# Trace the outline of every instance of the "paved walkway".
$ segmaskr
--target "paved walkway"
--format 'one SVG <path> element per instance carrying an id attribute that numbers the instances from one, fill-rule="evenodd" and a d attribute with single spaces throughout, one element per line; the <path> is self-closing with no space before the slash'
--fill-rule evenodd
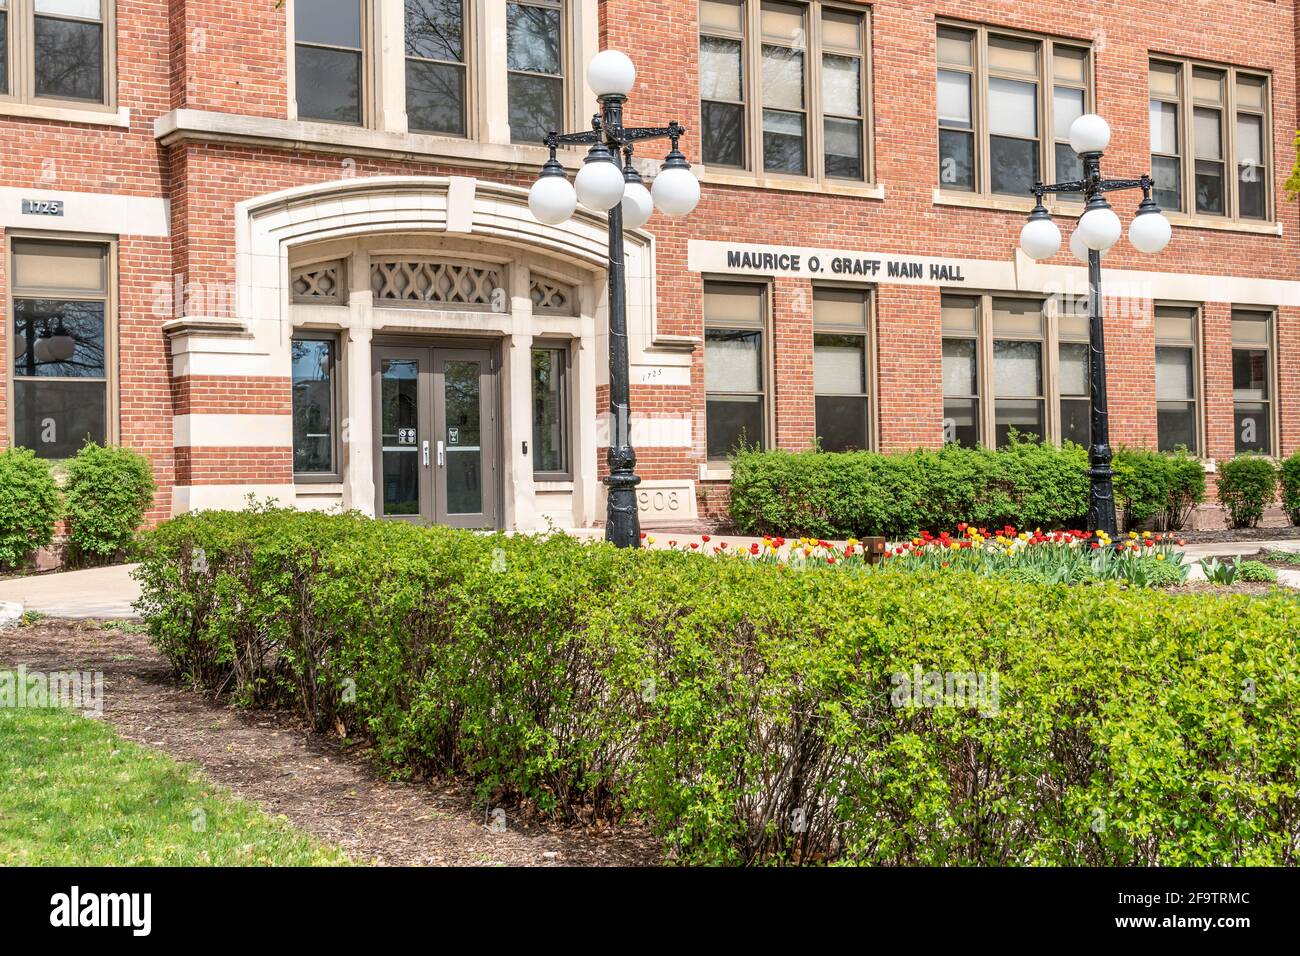
<path id="1" fill-rule="evenodd" d="M 49 617 L 110 619 L 137 617 L 132 604 L 140 595 L 140 587 L 129 574 L 137 565 L 119 565 L 107 567 L 65 572 L 57 572 L 17 577 L 0 580 L 0 603 L 14 603 L 22 605 L 24 610 L 38 612 Z"/>
<path id="2" fill-rule="evenodd" d="M 110 567 L 0 579 L 0 604 L 21 605 L 23 610 L 37 612 L 49 617 L 110 619 L 137 617 L 132 603 L 140 597 L 140 587 L 129 574 L 137 565 L 122 565 Z M 1300 552 L 1300 540 L 1197 544 L 1186 546 L 1187 561 L 1193 564 L 1192 579 L 1203 577 L 1197 562 L 1203 557 L 1248 554 L 1261 550 L 1283 550 Z M 732 535 L 715 535 L 705 544 L 700 536 L 667 532 L 648 532 L 655 548 L 688 548 L 694 541 L 704 553 L 725 542 L 729 549 L 743 550 L 762 539 Z M 1279 569 L 1279 580 L 1288 586 L 1300 588 L 1300 570 Z M 600 531 L 583 532 L 582 537 L 599 538 Z"/>

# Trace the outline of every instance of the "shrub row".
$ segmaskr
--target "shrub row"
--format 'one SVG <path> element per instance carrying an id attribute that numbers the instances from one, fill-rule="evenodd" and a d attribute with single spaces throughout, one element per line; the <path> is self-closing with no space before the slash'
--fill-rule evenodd
<path id="1" fill-rule="evenodd" d="M 148 460 L 131 450 L 88 443 L 63 467 L 62 490 L 49 461 L 39 458 L 29 449 L 12 447 L 0 452 L 0 568 L 20 566 L 30 553 L 53 542 L 56 523 L 63 517 L 68 523 L 69 558 L 76 563 L 92 563 L 111 559 L 127 548 L 153 499 L 155 486 Z"/>
<path id="2" fill-rule="evenodd" d="M 1003 449 L 971 449 L 950 445 L 936 451 L 922 450 L 898 454 L 744 451 L 733 460 L 730 514 L 741 533 L 826 537 L 883 535 L 892 539 L 909 537 L 920 531 L 952 528 L 962 521 L 978 526 L 1057 529 L 1082 527 L 1086 520 L 1089 488 L 1087 451 L 1079 446 L 1015 442 Z M 1120 449 L 1115 458 L 1117 503 L 1130 528 L 1156 521 L 1171 529 L 1182 527 L 1190 513 L 1205 497 L 1204 468 L 1192 457 Z"/>
<path id="3" fill-rule="evenodd" d="M 1300 699 L 1300 606 L 1294 599 L 1200 596 L 1021 584 L 971 576 L 789 567 L 675 552 L 620 551 L 565 538 L 486 535 L 324 514 L 258 511 L 183 515 L 144 536 L 142 608 L 154 639 L 181 675 L 249 706 L 293 706 L 317 727 L 343 727 L 370 737 L 381 760 L 399 773 L 461 773 L 476 782 L 481 800 L 572 821 L 641 818 L 661 836 L 668 859 L 689 863 L 1028 864 L 1295 864 L 1298 858 Z M 993 707 L 942 706 L 899 681 L 923 673 L 996 676 Z"/>

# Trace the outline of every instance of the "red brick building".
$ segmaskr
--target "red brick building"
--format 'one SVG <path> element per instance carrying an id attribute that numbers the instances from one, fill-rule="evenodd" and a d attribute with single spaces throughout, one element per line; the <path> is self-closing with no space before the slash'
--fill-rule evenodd
<path id="1" fill-rule="evenodd" d="M 4 257 L 0 439 L 62 459 L 88 438 L 136 447 L 151 457 L 161 486 L 155 516 L 240 503 L 249 492 L 305 507 L 346 506 L 393 516 L 511 528 L 594 525 L 604 517 L 599 474 L 606 440 L 605 217 L 584 211 L 560 227 L 531 217 L 526 193 L 547 155 L 537 142 L 547 128 L 583 129 L 597 108 L 583 69 L 599 48 L 624 49 L 639 68 L 627 121 L 688 126 L 683 147 L 704 187 L 701 205 L 686 219 L 655 218 L 627 237 L 633 420 L 645 520 L 685 521 L 726 508 L 727 452 L 739 437 L 777 447 L 905 448 L 1003 440 L 1010 426 L 1057 441 L 1081 436 L 1086 363 L 1076 297 L 1087 291 L 1083 267 L 1067 252 L 1039 264 L 1016 252 L 1033 179 L 1069 178 L 1075 160 L 1064 133 L 1080 111 L 1102 113 L 1115 131 L 1103 168 L 1112 177 L 1153 172 L 1175 236 L 1165 253 L 1149 258 L 1122 241 L 1105 257 L 1113 440 L 1147 447 L 1187 445 L 1209 462 L 1248 449 L 1279 455 L 1300 448 L 1300 222 L 1282 187 L 1294 160 L 1299 23 L 1291 0 L 1194 0 L 1182 4 L 739 0 L 3 0 L 0 5 Z M 1065 197 L 1052 205 L 1067 237 L 1080 207 Z M 663 149 L 637 153 L 648 179 Z M 1138 197 L 1115 198 L 1127 223 Z"/>

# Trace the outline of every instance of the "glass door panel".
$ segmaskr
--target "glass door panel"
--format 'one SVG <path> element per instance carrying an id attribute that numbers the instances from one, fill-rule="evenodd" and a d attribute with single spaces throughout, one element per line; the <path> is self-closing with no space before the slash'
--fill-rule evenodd
<path id="1" fill-rule="evenodd" d="M 376 349 L 376 409 L 378 451 L 376 467 L 377 503 L 379 516 L 424 523 L 431 518 L 431 487 L 429 461 L 428 378 L 426 350 Z"/>
<path id="2" fill-rule="evenodd" d="M 437 443 L 437 467 L 435 475 L 436 521 L 464 527 L 496 527 L 495 495 L 495 410 L 489 352 L 474 350 L 437 350 L 435 354 L 434 389 L 435 438 Z"/>

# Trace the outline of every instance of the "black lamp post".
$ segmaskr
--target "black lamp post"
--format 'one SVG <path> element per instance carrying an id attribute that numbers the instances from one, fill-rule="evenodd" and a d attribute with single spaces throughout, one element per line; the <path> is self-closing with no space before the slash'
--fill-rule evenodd
<path id="1" fill-rule="evenodd" d="M 1031 189 L 1038 201 L 1021 233 L 1021 248 L 1032 258 L 1041 260 L 1053 257 L 1061 246 L 1061 235 L 1042 201 L 1046 193 L 1082 194 L 1086 206 L 1071 241 L 1071 250 L 1088 264 L 1089 290 L 1090 391 L 1091 407 L 1089 531 L 1114 537 L 1118 532 L 1113 485 L 1113 451 L 1110 444 L 1101 281 L 1101 256 L 1119 240 L 1123 226 L 1105 198 L 1105 193 L 1141 188 L 1144 196 L 1129 231 L 1130 241 L 1141 253 L 1156 254 L 1167 246 L 1173 230 L 1150 195 L 1155 184 L 1149 175 L 1127 180 L 1107 180 L 1102 177 L 1100 163 L 1110 139 L 1110 128 L 1100 116 L 1085 114 L 1073 122 L 1069 138 L 1083 165 L 1084 179 L 1048 185 L 1039 182 Z"/>
<path id="2" fill-rule="evenodd" d="M 638 547 L 640 535 L 636 488 L 641 479 L 635 474 L 636 456 L 630 436 L 629 361 L 624 254 L 624 229 L 643 226 L 656 207 L 669 216 L 682 216 L 693 210 L 700 197 L 698 182 L 677 145 L 686 130 L 674 121 L 665 127 L 624 127 L 623 109 L 636 75 L 631 61 L 621 52 L 606 50 L 596 55 L 588 69 L 588 81 L 602 109 L 592 120 L 592 130 L 573 133 L 551 133 L 543 140 L 551 155 L 530 191 L 529 207 L 540 222 L 556 225 L 570 218 L 579 200 L 586 208 L 608 213 L 608 275 L 610 426 L 608 457 L 606 539 L 619 547 Z M 646 189 L 631 163 L 632 143 L 663 138 L 671 140 L 671 149 L 650 191 Z M 556 156 L 558 146 L 591 145 L 582 168 L 572 186 Z"/>

